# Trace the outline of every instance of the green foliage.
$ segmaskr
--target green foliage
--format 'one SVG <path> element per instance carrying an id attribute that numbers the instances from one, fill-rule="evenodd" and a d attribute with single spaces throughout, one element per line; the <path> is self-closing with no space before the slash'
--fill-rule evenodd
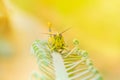
<path id="1" fill-rule="evenodd" d="M 60 53 L 61 52 L 52 51 L 49 49 L 47 41 L 44 41 L 36 40 L 32 45 L 33 54 L 37 57 L 37 60 L 39 67 L 41 75 L 38 74 L 37 75 L 36 73 L 37 77 L 34 76 L 35 80 L 103 80 L 101 76 L 97 70 L 93 65 L 91 60 L 89 59 L 88 54 L 85 50 L 81 50 L 78 45 L 79 43 L 79 41 L 75 40 L 73 41 L 74 45 L 74 48 L 73 49 L 69 51 L 65 50 Z M 39 75 L 39 77 L 37 76 Z"/>

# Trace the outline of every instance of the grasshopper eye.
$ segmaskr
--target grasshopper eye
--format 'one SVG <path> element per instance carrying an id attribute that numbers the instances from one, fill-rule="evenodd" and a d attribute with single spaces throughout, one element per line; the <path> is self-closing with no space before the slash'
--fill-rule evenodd
<path id="1" fill-rule="evenodd" d="M 62 37 L 62 34 L 59 34 L 60 37 Z"/>
<path id="2" fill-rule="evenodd" d="M 56 37 L 56 34 L 52 35 L 55 37 Z"/>

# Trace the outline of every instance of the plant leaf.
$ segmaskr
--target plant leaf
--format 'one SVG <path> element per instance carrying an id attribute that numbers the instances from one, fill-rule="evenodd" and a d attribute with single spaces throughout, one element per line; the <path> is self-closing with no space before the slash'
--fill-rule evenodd
<path id="1" fill-rule="evenodd" d="M 70 52 L 68 51 L 64 51 L 64 54 L 58 52 L 54 52 L 54 50 L 52 53 L 47 44 L 47 41 L 43 41 L 37 40 L 33 43 L 32 48 L 33 50 L 33 54 L 37 57 L 37 61 L 40 69 L 41 75 L 41 79 L 39 80 L 103 80 L 101 76 L 97 70 L 93 65 L 91 60 L 89 59 L 88 54 L 85 50 L 83 50 L 79 49 L 78 45 L 76 44 L 80 43 L 78 41 L 74 41 L 75 45 L 75 46 Z"/>

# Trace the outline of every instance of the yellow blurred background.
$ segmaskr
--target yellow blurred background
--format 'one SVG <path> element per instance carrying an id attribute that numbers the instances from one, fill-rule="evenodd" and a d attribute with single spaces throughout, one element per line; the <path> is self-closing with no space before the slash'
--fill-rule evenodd
<path id="1" fill-rule="evenodd" d="M 52 29 L 56 32 L 60 32 L 66 29 L 67 28 L 72 27 L 70 30 L 63 34 L 67 43 L 71 48 L 72 46 L 72 40 L 75 38 L 79 40 L 80 42 L 80 47 L 85 50 L 88 51 L 90 57 L 93 61 L 94 65 L 98 68 L 104 78 L 104 80 L 120 80 L 120 26 L 120 1 L 118 0 L 0 0 L 0 49 L 0 80 L 29 80 L 30 76 L 33 71 L 38 70 L 36 62 L 36 60 L 31 54 L 30 48 L 33 41 L 37 39 L 43 40 L 48 38 L 48 36 L 41 33 L 48 32 L 47 22 L 51 22 L 53 25 Z M 3 52 L 2 50 L 3 47 Z"/>

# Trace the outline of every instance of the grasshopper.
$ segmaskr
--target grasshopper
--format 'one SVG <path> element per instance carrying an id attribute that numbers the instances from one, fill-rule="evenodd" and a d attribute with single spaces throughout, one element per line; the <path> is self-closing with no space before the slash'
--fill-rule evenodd
<path id="1" fill-rule="evenodd" d="M 54 51 L 61 52 L 67 48 L 67 45 L 65 44 L 64 37 L 62 35 L 63 33 L 70 29 L 70 28 L 67 29 L 59 33 L 58 32 L 56 33 L 52 33 L 51 26 L 50 22 L 48 25 L 49 29 L 49 33 L 46 33 L 50 35 L 48 39 L 48 47 L 52 50 L 50 51 Z"/>

